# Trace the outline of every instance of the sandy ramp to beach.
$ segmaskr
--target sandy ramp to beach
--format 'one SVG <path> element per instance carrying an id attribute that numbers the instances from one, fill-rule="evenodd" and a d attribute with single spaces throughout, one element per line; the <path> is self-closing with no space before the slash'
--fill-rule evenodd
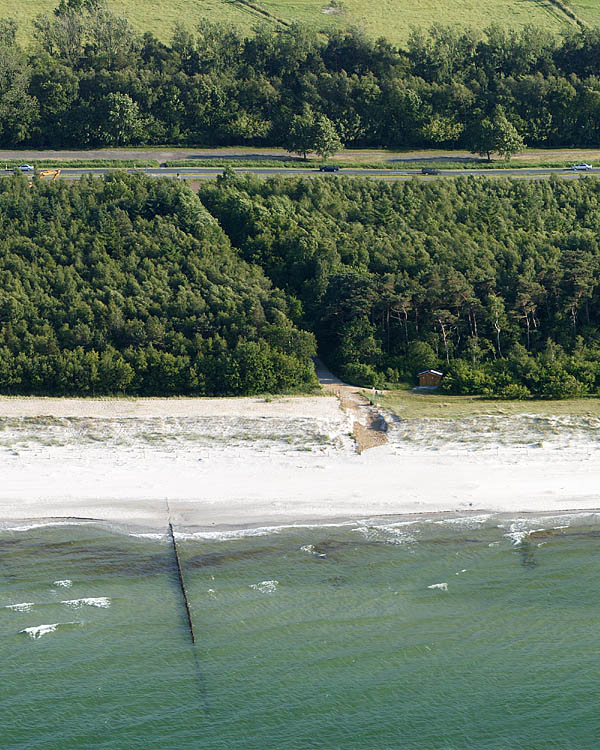
<path id="1" fill-rule="evenodd" d="M 229 526 L 278 525 L 391 514 L 477 509 L 512 512 L 600 507 L 600 457 L 596 436 L 572 431 L 571 443 L 531 449 L 509 441 L 497 446 L 493 432 L 485 444 L 447 447 L 443 435 L 424 444 L 392 429 L 389 444 L 357 456 L 349 431 L 352 425 L 334 397 L 272 399 L 81 400 L 77 399 L 0 399 L 0 519 L 4 526 L 19 520 L 65 517 L 97 518 L 152 529 L 164 529 L 168 508 L 176 526 L 191 529 Z M 444 429 L 456 439 L 456 424 L 439 425 L 434 434 Z"/>

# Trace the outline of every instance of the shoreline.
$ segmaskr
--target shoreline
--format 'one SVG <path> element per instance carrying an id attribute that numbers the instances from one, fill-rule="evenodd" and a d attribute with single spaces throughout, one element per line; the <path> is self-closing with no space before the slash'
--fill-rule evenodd
<path id="1" fill-rule="evenodd" d="M 217 524 L 210 526 L 178 526 L 173 522 L 174 535 L 178 540 L 217 541 L 226 541 L 253 536 L 265 536 L 298 530 L 370 528 L 374 529 L 398 526 L 409 526 L 421 523 L 449 523 L 471 527 L 473 523 L 482 525 L 491 519 L 503 522 L 510 521 L 559 521 L 576 516 L 600 516 L 600 507 L 589 508 L 501 511 L 479 508 L 470 509 L 466 511 L 440 510 L 417 513 L 398 513 L 348 517 L 327 517 L 294 521 L 290 519 L 277 524 L 265 525 L 259 522 L 242 525 Z M 142 538 L 169 540 L 168 516 L 162 527 L 149 527 L 103 518 L 58 516 L 4 520 L 0 525 L 0 534 L 7 532 L 25 532 L 49 527 L 85 526 L 103 527 L 120 534 Z"/>

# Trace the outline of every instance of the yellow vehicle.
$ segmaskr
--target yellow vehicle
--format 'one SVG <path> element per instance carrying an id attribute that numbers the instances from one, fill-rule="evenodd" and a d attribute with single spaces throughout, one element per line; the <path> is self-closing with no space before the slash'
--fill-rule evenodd
<path id="1" fill-rule="evenodd" d="M 53 175 L 52 180 L 53 182 L 57 179 L 61 172 L 61 169 L 47 169 L 45 170 L 41 170 L 39 173 L 39 177 L 41 178 Z"/>

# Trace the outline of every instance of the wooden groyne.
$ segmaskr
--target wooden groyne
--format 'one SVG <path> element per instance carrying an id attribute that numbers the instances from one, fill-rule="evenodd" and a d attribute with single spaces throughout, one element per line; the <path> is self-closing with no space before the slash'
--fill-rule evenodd
<path id="1" fill-rule="evenodd" d="M 168 526 L 169 534 L 171 541 L 175 559 L 178 578 L 182 595 L 187 618 L 188 628 L 191 638 L 192 643 L 195 644 L 195 637 L 191 612 L 181 565 L 177 546 L 172 525 L 169 520 Z"/>

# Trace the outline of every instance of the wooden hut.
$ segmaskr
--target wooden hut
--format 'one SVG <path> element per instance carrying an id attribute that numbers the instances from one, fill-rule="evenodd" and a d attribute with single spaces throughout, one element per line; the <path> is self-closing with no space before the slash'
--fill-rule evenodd
<path id="1" fill-rule="evenodd" d="M 439 385 L 443 377 L 443 373 L 439 371 L 431 369 L 428 369 L 417 374 L 418 382 L 420 387 L 435 387 Z"/>

